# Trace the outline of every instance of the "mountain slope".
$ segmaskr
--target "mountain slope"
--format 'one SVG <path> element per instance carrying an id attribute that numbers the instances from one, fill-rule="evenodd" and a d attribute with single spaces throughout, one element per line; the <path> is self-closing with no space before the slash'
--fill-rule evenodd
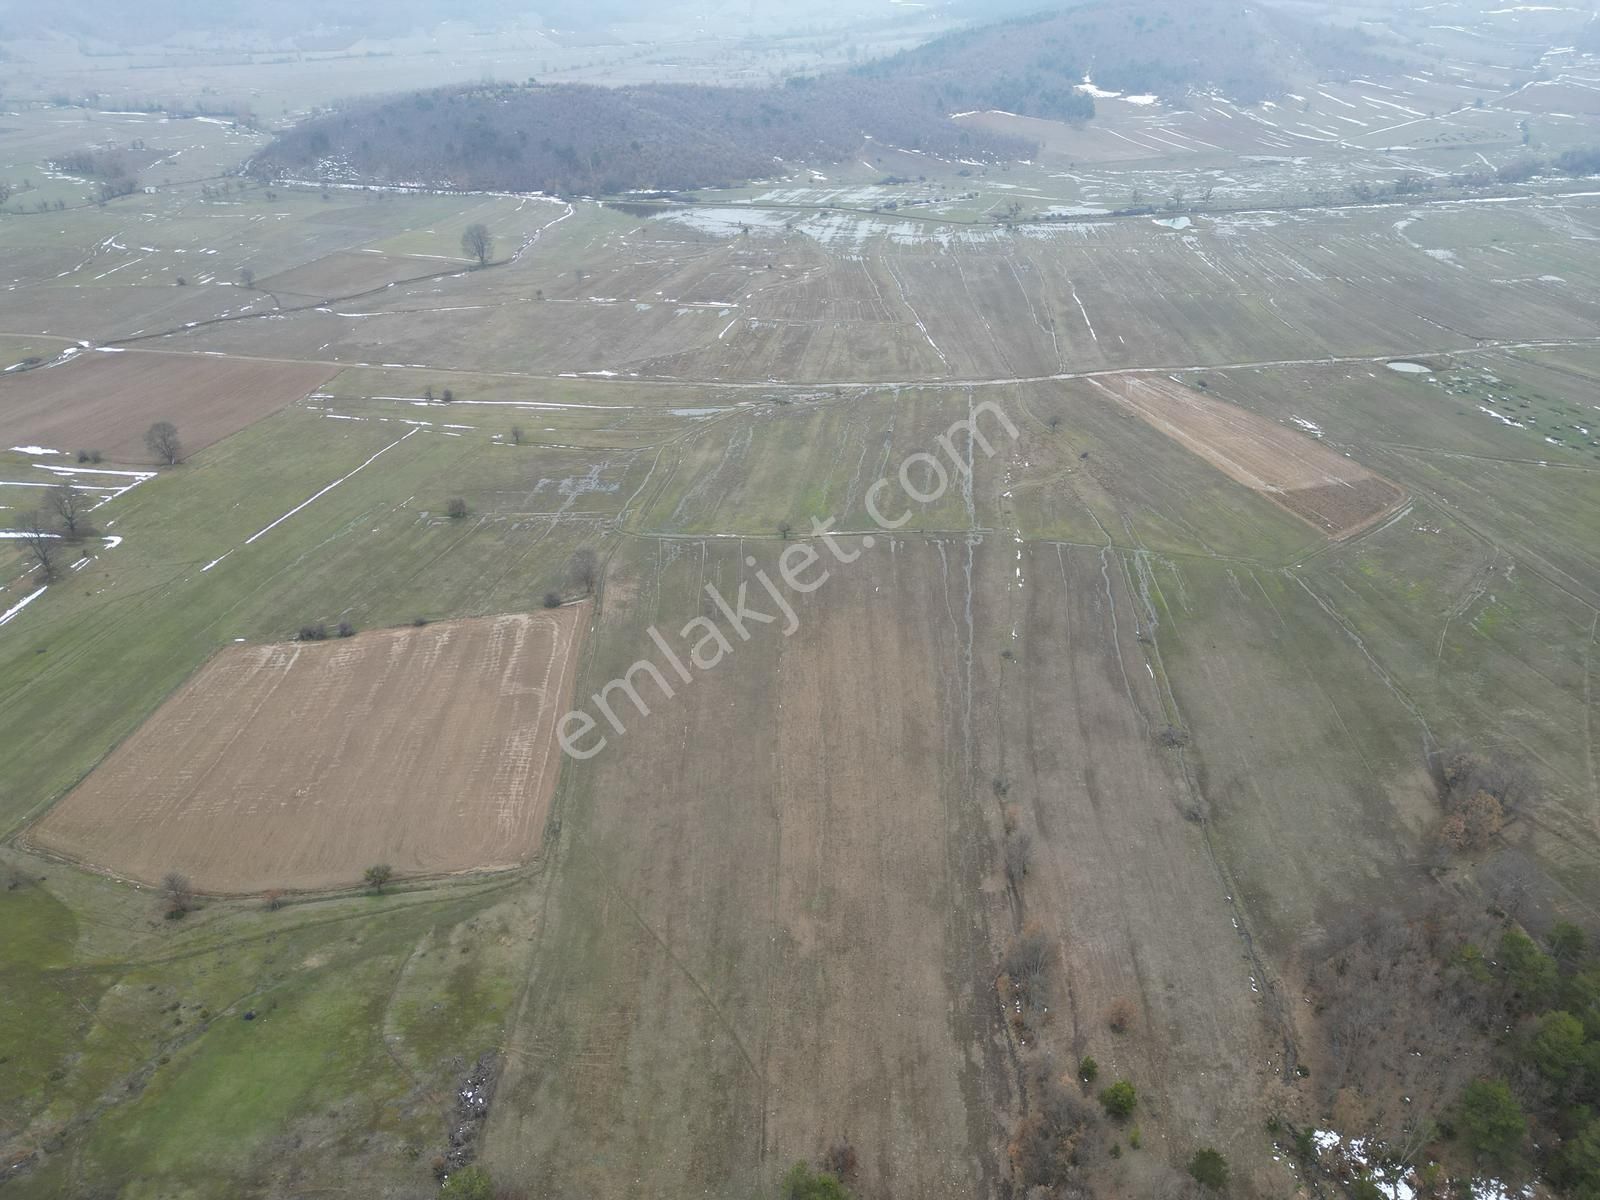
<path id="1" fill-rule="evenodd" d="M 764 89 L 661 84 L 611 88 L 576 85 L 496 85 L 440 90 L 397 99 L 357 103 L 287 133 L 257 161 L 256 170 L 271 175 L 578 194 L 715 186 L 783 174 L 795 164 L 835 162 L 856 156 L 867 139 L 951 158 L 986 161 L 1031 156 L 1034 144 L 955 124 L 950 114 L 980 108 L 1076 122 L 1092 119 L 1095 102 L 1081 85 L 1088 75 L 1101 87 L 1129 93 L 1154 93 L 1177 103 L 1194 91 L 1218 90 L 1246 104 L 1288 91 L 1295 82 L 1382 68 L 1362 34 L 1307 24 L 1268 10 L 1221 0 L 1105 0 L 1084 7 L 976 27 L 876 63 Z"/>
<path id="2" fill-rule="evenodd" d="M 1133 94 L 1152 93 L 1174 102 L 1191 92 L 1215 90 L 1247 105 L 1285 93 L 1297 82 L 1382 70 L 1386 65 L 1373 51 L 1374 40 L 1359 31 L 1313 24 L 1270 9 L 1223 0 L 1141 0 L 1137 3 L 1107 1 L 985 25 L 951 34 L 892 58 L 858 69 L 858 75 L 882 79 L 916 79 L 922 87 L 933 87 L 949 109 L 996 108 L 1041 117 L 1078 119 L 1072 88 L 1088 74 L 1100 88 Z"/>

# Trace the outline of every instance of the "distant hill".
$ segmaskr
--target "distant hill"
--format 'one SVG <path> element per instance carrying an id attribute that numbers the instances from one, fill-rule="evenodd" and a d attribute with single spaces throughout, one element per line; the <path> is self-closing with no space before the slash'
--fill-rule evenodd
<path id="1" fill-rule="evenodd" d="M 769 89 L 655 85 L 610 88 L 585 85 L 497 85 L 428 91 L 400 99 L 355 104 L 289 131 L 254 162 L 253 170 L 269 174 L 485 189 L 536 190 L 565 195 L 719 186 L 782 175 L 800 164 L 835 162 L 859 153 L 866 137 L 951 158 L 993 160 L 1031 155 L 1032 143 L 958 126 L 904 87 L 837 75 Z"/>
<path id="2" fill-rule="evenodd" d="M 1083 94 L 1072 90 L 1088 74 L 1099 88 L 1131 94 L 1155 94 L 1175 103 L 1191 92 L 1215 90 L 1240 103 L 1251 104 L 1292 91 L 1297 82 L 1343 77 L 1393 67 L 1374 52 L 1375 40 L 1358 30 L 1314 24 L 1271 9 L 1224 0 L 1111 0 L 979 26 L 936 39 L 922 47 L 860 69 L 858 73 L 875 78 L 915 78 L 925 87 L 932 85 L 949 112 L 988 107 L 1048 118 L 1080 119 Z"/>
<path id="3" fill-rule="evenodd" d="M 797 165 L 835 162 L 858 155 L 867 140 L 955 159 L 985 161 L 1032 156 L 1036 145 L 960 125 L 948 119 L 953 113 L 986 108 L 1080 123 L 1094 117 L 1094 99 L 1079 86 L 1087 75 L 1101 88 L 1128 93 L 1153 93 L 1177 103 L 1194 91 L 1216 90 L 1247 104 L 1290 91 L 1293 83 L 1383 69 L 1364 34 L 1309 24 L 1271 11 L 1226 0 L 1103 0 L 1083 7 L 975 27 L 874 63 L 770 88 L 647 85 L 613 88 L 578 85 L 491 85 L 436 90 L 400 98 L 354 103 L 284 134 L 254 165 L 267 175 L 578 194 L 717 186 L 785 174 Z"/>

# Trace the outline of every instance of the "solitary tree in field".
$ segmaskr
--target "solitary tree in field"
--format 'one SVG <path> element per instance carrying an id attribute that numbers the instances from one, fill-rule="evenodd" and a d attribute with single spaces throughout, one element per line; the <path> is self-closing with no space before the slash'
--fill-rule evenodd
<path id="1" fill-rule="evenodd" d="M 389 864 L 383 863 L 374 865 L 366 869 L 364 873 L 364 882 L 374 894 L 380 894 L 393 877 L 393 869 Z"/>
<path id="2" fill-rule="evenodd" d="M 486 265 L 493 251 L 493 239 L 487 227 L 481 223 L 475 223 L 467 227 L 462 236 L 461 245 L 468 254 L 476 258 L 480 267 Z"/>
<path id="3" fill-rule="evenodd" d="M 175 425 L 167 421 L 161 421 L 152 425 L 146 433 L 145 440 L 147 448 L 157 461 L 169 466 L 178 464 L 182 459 L 182 448 Z"/>
<path id="4" fill-rule="evenodd" d="M 599 567 L 596 555 L 592 548 L 584 547 L 576 551 L 571 559 L 570 572 L 573 583 L 582 588 L 586 595 L 593 595 L 599 579 Z"/>
<path id="5" fill-rule="evenodd" d="M 189 912 L 193 908 L 194 898 L 192 886 L 187 876 L 179 872 L 174 871 L 168 873 L 163 877 L 162 890 L 170 914 L 179 915 Z"/>
<path id="6" fill-rule="evenodd" d="M 253 288 L 255 284 L 255 274 L 252 268 L 248 267 L 242 267 L 239 271 L 239 282 L 241 286 L 247 289 Z"/>
<path id="7" fill-rule="evenodd" d="M 82 495 L 69 484 L 63 483 L 51 489 L 48 496 L 50 507 L 60 522 L 68 538 L 76 538 L 82 530 L 86 508 Z"/>
<path id="8" fill-rule="evenodd" d="M 37 512 L 29 512 L 23 516 L 23 544 L 28 557 L 33 563 L 41 583 L 48 583 L 55 577 L 55 559 L 60 539 L 47 528 L 44 518 Z"/>

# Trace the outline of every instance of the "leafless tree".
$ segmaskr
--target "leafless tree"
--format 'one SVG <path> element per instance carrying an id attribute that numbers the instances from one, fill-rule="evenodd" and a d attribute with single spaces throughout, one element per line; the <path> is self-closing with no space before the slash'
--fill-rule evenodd
<path id="1" fill-rule="evenodd" d="M 581 587 L 586 595 L 593 595 L 599 580 L 599 564 L 595 552 L 590 547 L 583 547 L 574 553 L 570 565 L 570 574 L 574 585 Z"/>
<path id="2" fill-rule="evenodd" d="M 180 914 L 191 911 L 194 903 L 194 895 L 191 883 L 187 876 L 177 871 L 167 872 L 162 881 L 162 894 L 167 904 L 169 913 Z"/>
<path id="3" fill-rule="evenodd" d="M 858 1154 L 848 1138 L 838 1137 L 830 1146 L 824 1157 L 823 1164 L 826 1170 L 840 1180 L 848 1182 L 853 1178 L 858 1166 Z"/>
<path id="4" fill-rule="evenodd" d="M 1051 946 L 1048 938 L 1040 928 L 1030 926 L 1011 941 L 1002 959 L 1001 967 L 1018 991 L 1026 997 L 1034 997 L 1042 994 L 1051 959 Z"/>
<path id="5" fill-rule="evenodd" d="M 82 495 L 68 483 L 63 483 L 51 489 L 48 495 L 49 506 L 59 520 L 68 538 L 77 538 L 82 531 L 87 509 Z"/>
<path id="6" fill-rule="evenodd" d="M 1135 1006 L 1127 997 L 1117 998 L 1108 1008 L 1106 1018 L 1108 1027 L 1115 1033 L 1121 1034 L 1127 1031 L 1132 1024 L 1136 1014 Z"/>
<path id="7" fill-rule="evenodd" d="M 168 466 L 177 465 L 182 459 L 183 453 L 176 426 L 166 420 L 154 423 L 148 430 L 145 439 L 147 448 L 158 461 Z"/>
<path id="8" fill-rule="evenodd" d="M 49 583 L 55 576 L 55 560 L 60 538 L 50 530 L 41 514 L 34 510 L 24 514 L 22 523 L 23 543 L 27 555 L 34 563 L 42 582 Z"/>
<path id="9" fill-rule="evenodd" d="M 468 254 L 476 258 L 480 267 L 486 265 L 493 251 L 493 239 L 487 227 L 481 223 L 473 223 L 462 234 L 461 245 Z"/>

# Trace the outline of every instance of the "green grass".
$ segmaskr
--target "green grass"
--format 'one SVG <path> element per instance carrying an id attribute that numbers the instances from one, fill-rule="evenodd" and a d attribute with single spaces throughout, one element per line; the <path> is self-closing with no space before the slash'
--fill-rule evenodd
<path id="1" fill-rule="evenodd" d="M 444 1147 L 441 1112 L 426 1096 L 449 1087 L 466 1062 L 492 1048 L 514 987 L 517 946 L 506 936 L 526 919 L 521 903 L 502 880 L 484 887 L 300 903 L 271 914 L 253 902 L 211 903 L 182 922 L 162 921 L 154 897 L 57 868 L 47 881 L 0 894 L 9 939 L 0 972 L 4 993 L 0 1111 L 15 1128 L 47 1133 L 89 1116 L 73 1156 L 55 1156 L 9 1185 L 20 1195 L 42 1197 L 111 1183 L 127 1195 L 217 1197 L 246 1193 L 274 1172 L 281 1139 L 338 1129 L 337 1146 L 364 1145 L 368 1169 L 399 1182 L 422 1183 L 427 1159 Z M 413 966 L 438 946 L 438 971 Z M 122 930 L 118 944 L 92 934 L 108 925 Z M 342 1169 L 335 1158 L 317 1168 L 331 1179 Z"/>
<path id="2" fill-rule="evenodd" d="M 0 799 L 0 828 L 14 829 L 72 784 L 216 649 L 234 640 L 283 640 L 307 622 L 351 620 L 358 628 L 402 624 L 413 618 L 528 610 L 561 581 L 572 550 L 601 532 L 592 520 L 560 518 L 560 481 L 584 472 L 570 457 L 532 447 L 495 447 L 485 433 L 450 438 L 396 424 L 328 420 L 298 408 L 273 416 L 137 489 L 104 511 L 125 542 L 81 571 L 65 573 L 0 640 L 0 713 L 8 734 L 0 743 L 0 770 L 8 785 Z M 568 510 L 592 518 L 620 508 L 648 463 L 623 456 L 615 476 L 601 472 L 602 484 L 617 490 L 579 495 Z M 387 446 L 381 457 L 250 545 L 246 540 Z M 449 497 L 467 498 L 473 516 L 453 522 L 442 515 Z M 210 572 L 201 568 L 227 554 Z"/>

